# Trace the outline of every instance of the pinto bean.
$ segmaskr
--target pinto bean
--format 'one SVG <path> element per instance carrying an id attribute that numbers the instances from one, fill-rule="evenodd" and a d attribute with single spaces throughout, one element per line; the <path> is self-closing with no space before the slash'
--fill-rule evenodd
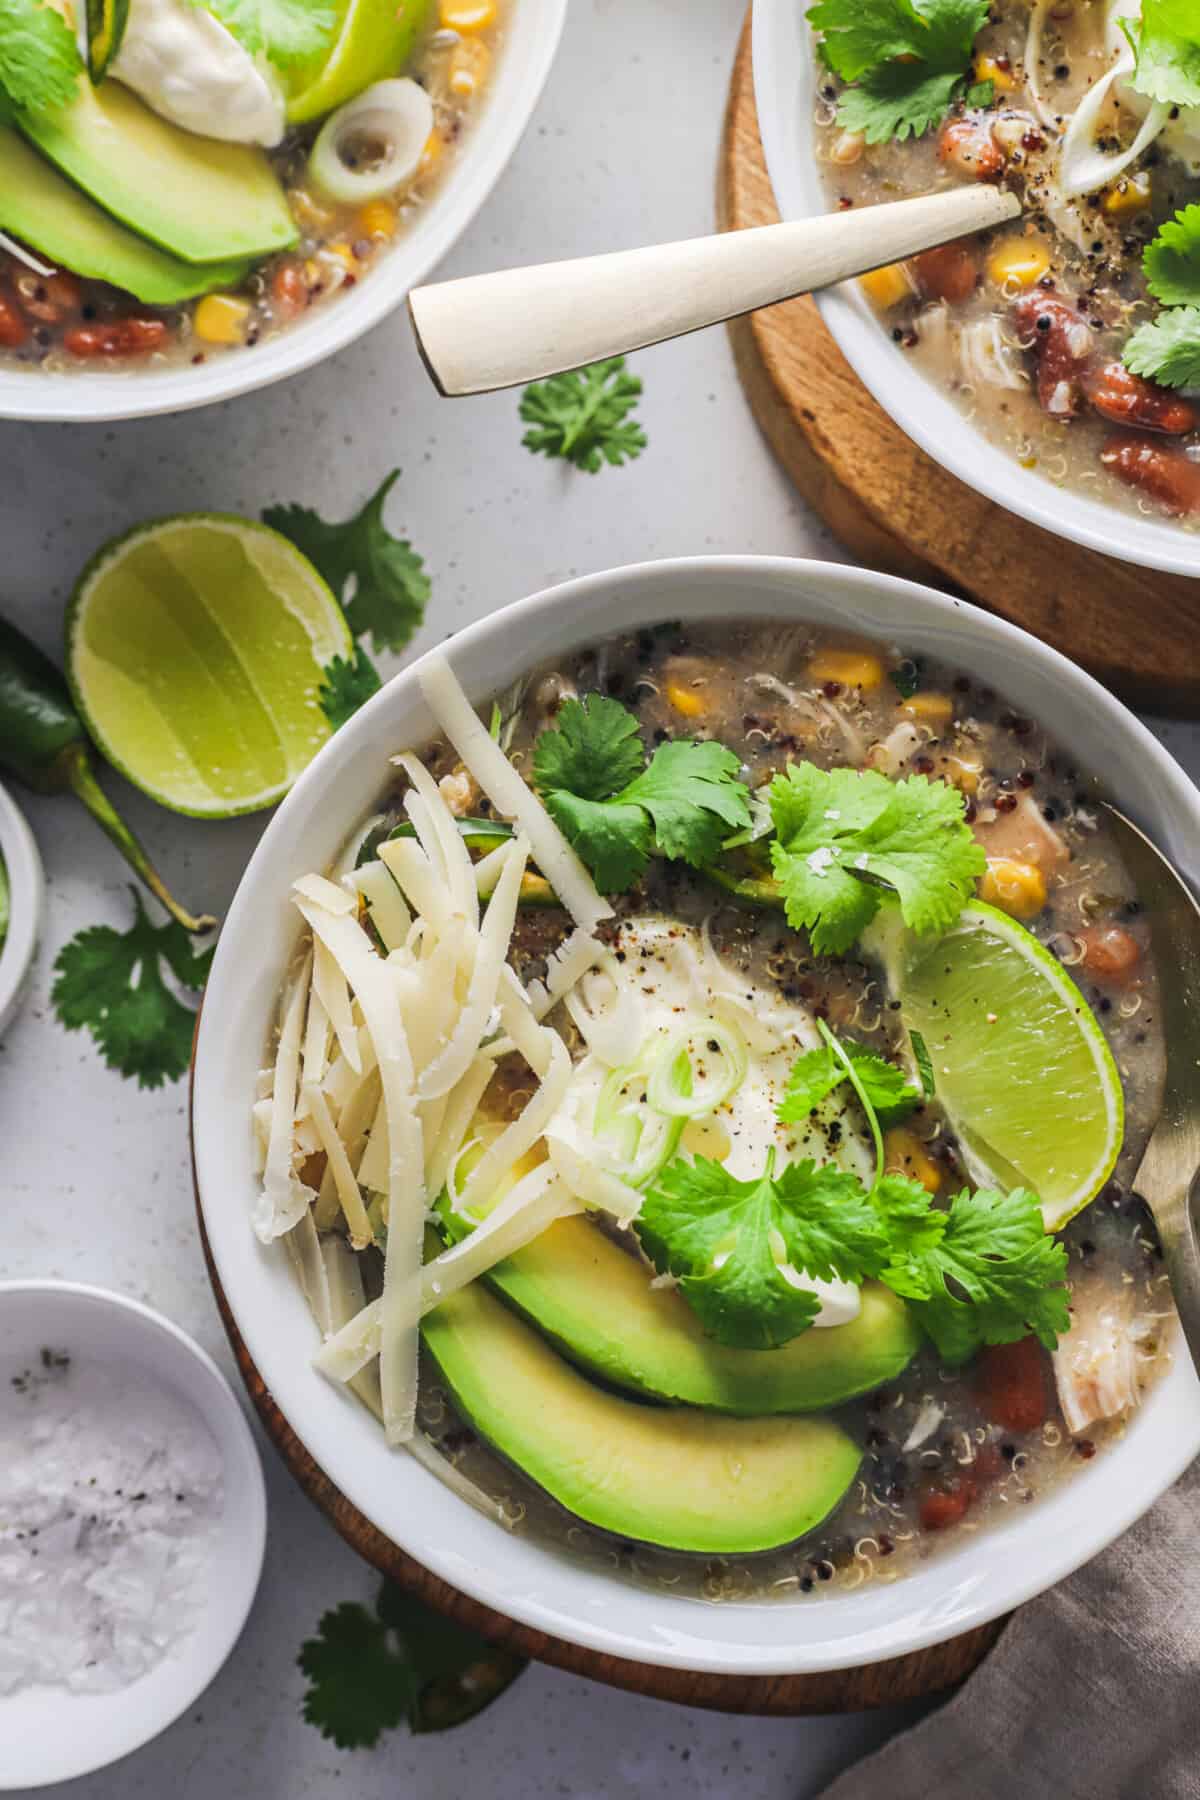
<path id="1" fill-rule="evenodd" d="M 1194 462 L 1179 449 L 1151 436 L 1132 432 L 1116 432 L 1109 437 L 1100 453 L 1100 462 L 1128 485 L 1144 492 L 1170 513 L 1181 515 L 1200 513 L 1200 463 Z"/>
<path id="2" fill-rule="evenodd" d="M 1140 947 L 1133 935 L 1116 925 L 1093 925 L 1079 934 L 1083 947 L 1082 966 L 1093 977 L 1120 987 L 1130 979 L 1140 959 Z"/>
<path id="3" fill-rule="evenodd" d="M 15 301 L 10 294 L 0 289 L 0 346 L 7 348 L 16 348 L 25 343 L 29 335 L 29 327 Z"/>
<path id="4" fill-rule="evenodd" d="M 307 307 L 310 297 L 308 288 L 301 266 L 293 261 L 283 261 L 275 270 L 271 285 L 272 298 L 280 313 L 286 317 L 294 316 Z"/>
<path id="5" fill-rule="evenodd" d="M 1118 360 L 1095 363 L 1083 376 L 1084 393 L 1095 410 L 1114 423 L 1166 434 L 1184 434 L 1194 429 L 1198 420 L 1196 408 L 1176 394 L 1154 382 L 1134 374 Z"/>
<path id="6" fill-rule="evenodd" d="M 68 353 L 80 358 L 145 355 L 164 347 L 168 338 L 168 328 L 164 321 L 130 317 L 107 322 L 73 327 L 64 333 L 63 343 Z"/>
<path id="7" fill-rule="evenodd" d="M 949 119 L 940 132 L 938 142 L 938 159 L 956 173 L 970 179 L 985 181 L 998 179 L 1005 166 L 1005 158 L 993 135 L 991 120 L 984 114 L 969 112 Z"/>
<path id="8" fill-rule="evenodd" d="M 925 251 L 913 259 L 912 265 L 921 294 L 929 299 L 958 303 L 970 297 L 978 284 L 980 269 L 978 256 L 970 244 L 959 241 Z"/>
<path id="9" fill-rule="evenodd" d="M 1066 420 L 1079 414 L 1083 398 L 1083 375 L 1092 352 L 1093 333 L 1074 305 L 1050 291 L 1038 290 L 1018 297 L 1011 312 L 1023 348 L 1033 352 L 1037 360 L 1037 382 L 1039 401 L 1047 415 Z"/>
<path id="10" fill-rule="evenodd" d="M 1048 1411 L 1047 1358 L 1036 1338 L 1030 1336 L 1013 1343 L 982 1348 L 976 1361 L 974 1383 L 986 1416 L 991 1422 L 1015 1432 L 1033 1431 L 1045 1421 Z"/>

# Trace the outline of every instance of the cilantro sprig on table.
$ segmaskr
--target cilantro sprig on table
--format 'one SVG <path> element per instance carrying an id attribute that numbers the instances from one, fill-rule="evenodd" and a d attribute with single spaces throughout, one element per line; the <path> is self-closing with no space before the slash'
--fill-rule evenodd
<path id="1" fill-rule="evenodd" d="M 87 1029 L 108 1066 L 148 1090 L 182 1077 L 188 1067 L 196 1016 L 167 983 L 168 974 L 184 990 L 199 991 L 205 983 L 213 953 L 211 948 L 197 953 L 187 932 L 175 920 L 156 927 L 148 917 L 137 890 L 133 888 L 134 923 L 125 933 L 106 925 L 89 926 L 72 939 L 57 956 L 51 999 L 59 1020 L 69 1030 Z"/>
<path id="2" fill-rule="evenodd" d="M 595 473 L 606 463 L 614 467 L 639 457 L 649 441 L 639 422 L 628 417 L 643 391 L 641 379 L 627 372 L 624 356 L 618 356 L 528 385 L 522 395 L 519 415 L 531 428 L 521 441 L 532 452 L 566 460 L 584 472 Z"/>
<path id="3" fill-rule="evenodd" d="M 297 1661 L 309 1682 L 303 1704 L 303 1716 L 341 1749 L 374 1747 L 383 1732 L 407 1722 L 414 1734 L 444 1730 L 474 1717 L 511 1685 L 527 1663 L 430 1609 L 392 1583 L 384 1581 L 373 1610 L 349 1601 L 322 1615 L 316 1636 L 304 1642 Z"/>
<path id="4" fill-rule="evenodd" d="M 615 699 L 594 695 L 564 703 L 553 728 L 541 732 L 535 744 L 533 780 L 553 818 L 593 873 L 598 887 L 605 893 L 625 892 L 642 876 L 653 852 L 700 868 L 716 858 L 727 836 L 751 824 L 747 788 L 737 779 L 738 757 L 720 743 L 688 739 L 669 740 L 658 745 L 648 763 L 636 718 Z"/>
<path id="5" fill-rule="evenodd" d="M 432 586 L 422 560 L 408 540 L 392 534 L 385 522 L 383 510 L 401 471 L 393 470 L 359 512 L 345 521 L 330 524 L 311 509 L 291 504 L 264 509 L 263 521 L 289 539 L 314 566 L 341 603 L 356 644 L 354 661 L 336 657 L 327 668 L 320 698 L 324 713 L 335 730 L 380 687 L 380 679 L 361 640 L 369 637 L 375 651 L 401 652 L 422 623 Z"/>
<path id="6" fill-rule="evenodd" d="M 988 17 L 988 0 L 819 0 L 806 12 L 809 23 L 822 34 L 821 51 L 829 67 L 848 85 L 838 100 L 838 122 L 846 130 L 862 133 L 869 144 L 921 135 L 942 123 L 953 103 L 965 95 L 970 103 L 985 104 L 991 92 L 968 92 L 973 42 Z"/>
<path id="7" fill-rule="evenodd" d="M 771 844 L 772 863 L 790 925 L 808 930 L 817 953 L 840 954 L 847 950 L 874 919 L 886 890 L 896 894 L 905 924 L 920 934 L 948 929 L 972 895 L 974 881 L 986 869 L 986 857 L 966 823 L 962 795 L 948 783 L 916 776 L 896 782 L 873 770 L 821 769 L 810 763 L 793 763 L 769 785 L 770 802 L 776 834 Z"/>
<path id="8" fill-rule="evenodd" d="M 263 56 L 283 69 L 319 55 L 331 47 L 338 15 L 334 6 L 314 4 L 312 0 L 190 0 L 190 4 L 202 6 L 216 16 L 249 52 Z"/>
<path id="9" fill-rule="evenodd" d="M 878 1170 L 870 1188 L 848 1173 L 807 1160 L 777 1168 L 773 1148 L 760 1178 L 739 1181 L 720 1164 L 701 1157 L 670 1163 L 649 1191 L 635 1226 L 641 1245 L 660 1272 L 673 1275 L 708 1335 L 737 1348 L 776 1348 L 809 1328 L 820 1307 L 816 1297 L 796 1277 L 856 1283 L 874 1275 L 905 1299 L 946 1363 L 963 1363 L 982 1345 L 1016 1341 L 1032 1332 L 1050 1349 L 1068 1325 L 1065 1248 L 1046 1233 L 1038 1198 L 1024 1189 L 963 1191 L 942 1210 L 919 1181 Z M 826 1046 L 799 1058 L 777 1115 L 784 1124 L 802 1119 L 852 1068 L 853 1084 L 878 1144 L 881 1126 L 875 1100 L 910 1111 L 922 1098 L 897 1068 L 860 1045 L 842 1043 L 826 1030 Z"/>
<path id="10" fill-rule="evenodd" d="M 18 110 L 49 111 L 71 102 L 84 66 L 72 32 L 62 15 L 43 0 L 0 0 L 0 125 L 10 123 Z"/>

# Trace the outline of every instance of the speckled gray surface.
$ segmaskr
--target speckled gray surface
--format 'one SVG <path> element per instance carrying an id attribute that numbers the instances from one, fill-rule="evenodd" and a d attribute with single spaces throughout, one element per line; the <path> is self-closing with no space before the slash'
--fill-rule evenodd
<path id="1" fill-rule="evenodd" d="M 202 507 L 255 511 L 274 500 L 305 500 L 336 516 L 354 506 L 394 462 L 405 471 L 393 511 L 428 560 L 435 595 L 422 645 L 549 581 L 623 561 L 702 550 L 837 554 L 771 461 L 746 410 L 719 330 L 640 356 L 650 448 L 637 466 L 589 478 L 524 453 L 513 395 L 446 404 L 433 397 L 399 316 L 331 364 L 288 385 L 211 412 L 109 428 L 1 426 L 0 607 L 57 651 L 63 605 L 80 566 L 101 540 L 149 514 Z M 326 1606 L 369 1593 L 373 1581 L 295 1490 L 267 1451 L 273 1522 L 265 1576 L 253 1618 L 233 1659 L 197 1709 L 163 1738 L 123 1764 L 70 1789 L 103 1800 L 285 1800 L 337 1793 L 432 1800 L 479 1790 L 502 1800 L 640 1795 L 800 1800 L 901 1721 L 895 1713 L 866 1720 L 763 1721 L 684 1711 L 535 1668 L 482 1719 L 446 1737 L 414 1741 L 397 1732 L 377 1753 L 339 1754 L 301 1721 L 296 1649 Z M 0 1139 L 5 1160 L 0 1265 L 6 1275 L 51 1274 L 105 1283 L 158 1304 L 230 1366 L 195 1240 L 186 1154 L 184 1089 L 142 1095 L 102 1069 L 85 1040 L 64 1035 L 47 1012 L 50 967 L 59 947 L 83 924 L 126 917 L 124 867 L 67 802 L 29 802 L 52 884 L 50 923 L 28 1008 L 0 1046 Z M 708 230 L 717 138 L 743 0 L 572 0 L 566 40 L 545 101 L 491 204 L 446 267 L 447 274 Z M 119 797 L 181 893 L 220 912 L 260 829 L 253 820 L 217 826 L 177 821 L 127 791 Z M 1200 735 L 1174 726 L 1166 740 L 1193 770 L 1200 768 Z"/>

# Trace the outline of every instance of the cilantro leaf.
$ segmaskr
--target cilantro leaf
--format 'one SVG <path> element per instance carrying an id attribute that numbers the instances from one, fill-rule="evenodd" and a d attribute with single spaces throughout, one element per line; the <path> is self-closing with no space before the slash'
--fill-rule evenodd
<path id="1" fill-rule="evenodd" d="M 616 700 L 593 693 L 581 701 L 568 700 L 561 706 L 554 728 L 543 731 L 537 738 L 534 763 L 535 781 L 541 790 L 564 789 L 584 800 L 599 801 L 608 799 L 636 778 L 645 767 L 645 752 L 635 716 Z"/>
<path id="2" fill-rule="evenodd" d="M 737 755 L 716 742 L 679 739 L 658 745 L 648 765 L 635 718 L 615 700 L 594 694 L 583 701 L 567 700 L 559 711 L 556 725 L 538 735 L 532 767 L 535 785 L 565 836 L 586 862 L 602 892 L 624 892 L 641 877 L 653 852 L 700 867 L 713 859 L 730 832 L 751 823 L 747 790 L 737 778 Z"/>
<path id="3" fill-rule="evenodd" d="M 1122 355 L 1125 365 L 1135 374 L 1156 380 L 1166 387 L 1189 387 L 1200 384 L 1200 305 L 1170 308 L 1137 329 L 1126 342 Z"/>
<path id="4" fill-rule="evenodd" d="M 105 925 L 84 929 L 63 948 L 55 962 L 56 977 L 51 996 L 58 1017 L 67 1030 L 88 1029 L 109 1067 L 151 1089 L 183 1076 L 189 1062 L 196 1015 L 167 987 L 163 966 L 182 987 L 199 991 L 206 980 L 213 949 L 196 954 L 186 931 L 174 920 L 156 928 L 148 918 L 137 891 L 132 889 L 135 911 L 134 923 L 125 934 Z"/>
<path id="5" fill-rule="evenodd" d="M 928 1190 L 915 1179 L 896 1173 L 882 1175 L 871 1191 L 870 1198 L 890 1245 L 890 1260 L 893 1268 L 901 1266 L 905 1260 L 931 1251 L 940 1242 L 945 1230 L 945 1213 L 934 1206 Z"/>
<path id="6" fill-rule="evenodd" d="M 777 835 L 771 846 L 774 873 L 783 891 L 786 915 L 793 928 L 808 928 L 816 952 L 835 955 L 848 949 L 879 910 L 881 885 L 897 894 L 904 922 L 917 933 L 944 931 L 955 921 L 985 866 L 984 854 L 965 822 L 962 796 L 949 784 L 916 776 L 895 783 L 876 771 L 822 770 L 809 763 L 793 763 L 770 783 L 770 801 Z"/>
<path id="7" fill-rule="evenodd" d="M 521 398 L 520 417 L 532 427 L 521 440 L 530 451 L 564 459 L 585 472 L 598 472 L 605 461 L 615 467 L 638 457 L 649 441 L 640 425 L 627 417 L 643 391 L 641 379 L 626 372 L 624 357 L 619 356 L 527 386 Z"/>
<path id="8" fill-rule="evenodd" d="M 320 55 L 331 47 L 338 15 L 334 7 L 316 4 L 311 0 L 189 0 L 192 5 L 200 5 L 215 15 L 249 52 L 265 56 L 282 69 Z"/>
<path id="9" fill-rule="evenodd" d="M 678 1276 L 681 1291 L 711 1337 L 735 1347 L 766 1349 L 779 1346 L 809 1328 L 820 1307 L 815 1294 L 789 1280 L 789 1270 L 815 1278 L 859 1281 L 887 1266 L 889 1245 L 876 1211 L 856 1178 L 831 1166 L 818 1167 L 808 1160 L 792 1163 L 775 1175 L 773 1151 L 760 1178 L 741 1182 L 728 1174 L 722 1164 L 702 1157 L 669 1165 L 648 1193 L 634 1229 L 658 1270 Z"/>
<path id="10" fill-rule="evenodd" d="M 942 122 L 954 100 L 967 88 L 974 39 L 988 17 L 988 0 L 819 0 L 805 16 L 823 36 L 822 52 L 828 64 L 849 86 L 839 100 L 838 121 L 846 130 L 862 132 L 870 144 L 920 135 Z M 987 104 L 978 84 L 970 90 L 971 104 Z"/>
<path id="11" fill-rule="evenodd" d="M 324 670 L 324 680 L 318 695 L 321 707 L 333 731 L 338 730 L 370 698 L 381 688 L 381 681 L 377 669 L 360 644 L 352 660 L 340 657 L 334 657 Z"/>
<path id="12" fill-rule="evenodd" d="M 1192 203 L 1176 213 L 1173 219 L 1164 221 L 1153 240 L 1147 245 L 1143 255 L 1143 266 L 1149 292 L 1166 306 L 1200 305 L 1200 204 Z"/>
<path id="13" fill-rule="evenodd" d="M 73 34 L 62 14 L 43 0 L 0 0 L 0 125 L 10 121 L 14 110 L 50 111 L 67 104 L 73 99 L 83 65 Z"/>
<path id="14" fill-rule="evenodd" d="M 383 521 L 385 503 L 401 471 L 394 469 L 358 514 L 338 524 L 327 523 L 314 510 L 294 505 L 270 507 L 262 513 L 263 521 L 286 536 L 314 565 L 344 606 L 347 621 L 356 638 L 370 636 L 374 650 L 400 652 L 421 624 L 432 587 L 421 557 L 413 551 L 410 543 L 391 534 Z"/>
<path id="15" fill-rule="evenodd" d="M 340 1748 L 373 1747 L 384 1731 L 407 1721 L 414 1733 L 446 1729 L 476 1715 L 510 1685 L 526 1664 L 507 1650 L 491 1647 L 477 1634 L 430 1610 L 391 1582 L 383 1582 L 374 1612 L 357 1603 L 344 1603 L 321 1616 L 317 1635 L 303 1644 L 297 1661 L 309 1681 L 302 1715 Z"/>
<path id="16" fill-rule="evenodd" d="M 1131 83 L 1141 93 L 1168 106 L 1191 107 L 1200 106 L 1200 25 L 1193 0 L 1142 0 L 1140 22 L 1124 17 L 1120 22 L 1137 57 Z"/>
<path id="17" fill-rule="evenodd" d="M 341 1749 L 375 1746 L 383 1730 L 401 1725 L 416 1703 L 416 1676 L 407 1655 L 393 1645 L 387 1626 L 360 1604 L 344 1603 L 321 1616 L 317 1636 L 304 1642 L 297 1663 L 310 1682 L 303 1704 L 303 1716 Z"/>
<path id="18" fill-rule="evenodd" d="M 963 1362 L 983 1344 L 1008 1344 L 1032 1333 L 1050 1350 L 1069 1326 L 1066 1249 L 1046 1232 L 1037 1196 L 1020 1187 L 1007 1194 L 988 1189 L 958 1194 L 947 1212 L 931 1211 L 919 1235 L 897 1251 L 882 1278 L 907 1301 L 947 1362 Z"/>
<path id="19" fill-rule="evenodd" d="M 882 1127 L 886 1129 L 907 1117 L 922 1103 L 923 1096 L 920 1090 L 910 1085 L 902 1069 L 866 1047 L 851 1040 L 841 1040 L 841 1046 L 853 1065 L 864 1092 Z M 793 1065 L 784 1097 L 777 1109 L 777 1116 L 782 1123 L 799 1123 L 849 1076 L 845 1066 L 827 1042 L 803 1055 Z"/>

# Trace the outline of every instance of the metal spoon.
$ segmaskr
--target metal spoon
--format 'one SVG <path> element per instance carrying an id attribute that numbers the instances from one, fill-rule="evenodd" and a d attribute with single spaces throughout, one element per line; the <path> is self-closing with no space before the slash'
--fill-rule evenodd
<path id="1" fill-rule="evenodd" d="M 409 309 L 419 349 L 435 384 L 443 395 L 460 396 L 517 385 L 666 340 L 892 263 L 1019 216 L 1022 204 L 1014 194 L 992 185 L 974 184 L 902 201 L 676 243 L 493 273 L 413 289 Z"/>
<path id="2" fill-rule="evenodd" d="M 1200 905 L 1180 875 L 1150 840 L 1114 807 L 1105 806 L 1123 861 L 1133 877 L 1148 920 L 1160 979 L 1160 1006 L 1167 1060 L 1162 1109 L 1135 1178 L 1135 1188 L 1153 1212 L 1180 1321 L 1193 1361 L 1200 1373 L 1200 986 Z"/>

